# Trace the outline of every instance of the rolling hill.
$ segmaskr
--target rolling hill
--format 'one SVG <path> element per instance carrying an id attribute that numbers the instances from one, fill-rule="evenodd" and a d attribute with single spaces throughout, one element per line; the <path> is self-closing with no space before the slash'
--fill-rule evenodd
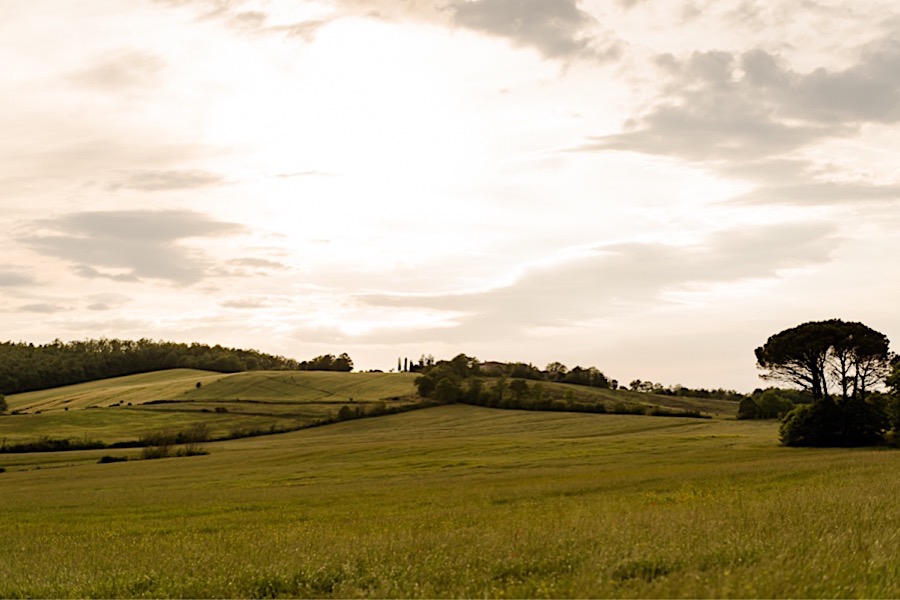
<path id="1" fill-rule="evenodd" d="M 176 369 L 116 378 L 8 396 L 7 401 L 13 414 L 0 418 L 0 438 L 5 446 L 47 437 L 89 439 L 109 443 L 119 443 L 162 431 L 180 431 L 202 423 L 209 428 L 211 437 L 228 437 L 296 429 L 336 417 L 342 406 L 349 406 L 355 414 L 374 410 L 407 408 L 422 402 L 414 396 L 413 374 L 307 372 L 303 371 L 255 371 L 231 374 L 185 369 Z"/>
<path id="2" fill-rule="evenodd" d="M 230 374 L 188 369 L 171 369 L 13 395 L 6 398 L 12 415 L 0 419 L 0 439 L 5 444 L 19 444 L 42 438 L 95 440 L 105 443 L 121 443 L 163 431 L 176 432 L 202 423 L 213 438 L 220 438 L 297 429 L 325 420 L 334 420 L 345 405 L 356 416 L 372 412 L 410 408 L 422 402 L 415 394 L 415 373 L 353 373 L 294 371 L 255 371 Z M 697 411 L 719 418 L 732 418 L 736 412 L 736 403 L 722 400 L 686 398 L 545 382 L 542 393 L 555 398 L 573 398 L 582 403 L 598 403 Z"/>
<path id="3" fill-rule="evenodd" d="M 174 369 L 113 378 L 7 396 L 9 410 L 24 413 L 48 412 L 69 409 L 102 408 L 120 404 L 141 404 L 155 400 L 180 396 L 194 387 L 198 383 L 209 383 L 227 376 L 222 373 L 189 369 Z"/>

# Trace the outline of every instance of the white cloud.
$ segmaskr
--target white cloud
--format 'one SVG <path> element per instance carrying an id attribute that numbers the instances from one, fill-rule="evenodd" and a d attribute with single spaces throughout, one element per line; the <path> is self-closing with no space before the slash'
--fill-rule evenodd
<path id="1" fill-rule="evenodd" d="M 129 297 L 121 294 L 113 293 L 104 293 L 102 294 L 96 294 L 91 296 L 86 299 L 88 303 L 86 307 L 89 311 L 113 311 L 121 308 L 133 300 Z"/>
<path id="2" fill-rule="evenodd" d="M 121 49 L 113 51 L 106 51 L 102 57 L 89 66 L 85 67 L 69 75 L 68 79 L 78 85 L 100 90 L 120 91 L 136 88 L 144 88 L 159 84 L 165 69 L 165 62 L 159 57 L 151 53 L 130 49 Z"/>
<path id="3" fill-rule="evenodd" d="M 112 190 L 124 189 L 129 190 L 148 191 L 152 192 L 202 188 L 220 185 L 224 183 L 224 179 L 221 175 L 200 170 L 141 170 L 126 173 L 122 176 L 108 184 L 108 188 Z"/>
<path id="4" fill-rule="evenodd" d="M 488 332 L 510 334 L 539 326 L 577 327 L 586 321 L 639 311 L 666 301 L 662 297 L 665 291 L 712 284 L 778 277 L 784 270 L 825 263 L 839 245 L 834 227 L 827 224 L 802 224 L 798 223 L 757 229 L 721 232 L 694 246 L 675 246 L 658 243 L 638 243 L 603 245 L 588 249 L 579 258 L 529 268 L 510 284 L 483 291 L 417 295 L 376 295 L 362 298 L 375 305 L 427 308 L 460 314 L 458 332 L 442 331 L 441 336 L 478 338 Z"/>
<path id="5" fill-rule="evenodd" d="M 32 275 L 24 273 L 17 269 L 0 268 L 0 287 L 11 287 L 28 285 L 34 283 L 35 279 Z"/>
<path id="6" fill-rule="evenodd" d="M 35 222 L 36 232 L 21 241 L 38 252 L 75 264 L 75 272 L 84 277 L 104 277 L 120 281 L 136 281 L 147 278 L 164 280 L 181 285 L 193 284 L 207 277 L 212 260 L 180 243 L 185 239 L 238 234 L 244 230 L 240 225 L 216 221 L 200 214 L 187 211 L 156 211 L 136 210 L 128 211 L 75 213 L 54 219 L 48 219 Z"/>
<path id="7" fill-rule="evenodd" d="M 900 119 L 900 44 L 893 34 L 864 45 L 855 64 L 838 70 L 823 66 L 804 73 L 792 69 L 783 58 L 758 48 L 744 52 L 702 51 L 681 59 L 668 54 L 657 57 L 656 64 L 668 78 L 661 92 L 648 110 L 629 119 L 623 132 L 594 136 L 577 148 L 588 152 L 618 150 L 676 157 L 731 175 L 750 175 L 750 179 L 763 185 L 739 198 L 740 202 L 810 204 L 832 204 L 842 202 L 897 201 L 900 184 L 832 179 L 835 173 L 826 171 L 803 153 L 818 143 L 831 139 L 853 139 L 862 134 L 864 124 L 891 125 Z"/>
<path id="8" fill-rule="evenodd" d="M 45 314 L 50 314 L 62 312 L 69 310 L 67 307 L 61 305 L 46 303 L 35 303 L 21 306 L 17 309 L 22 312 Z"/>
<path id="9" fill-rule="evenodd" d="M 514 45 L 535 48 L 547 58 L 558 59 L 585 58 L 605 61 L 618 58 L 620 51 L 618 42 L 614 40 L 599 40 L 593 37 L 591 30 L 596 26 L 596 20 L 588 13 L 580 9 L 576 0 L 558 0 L 551 2 L 540 0 L 456 0 L 449 4 L 455 25 L 510 40 Z"/>

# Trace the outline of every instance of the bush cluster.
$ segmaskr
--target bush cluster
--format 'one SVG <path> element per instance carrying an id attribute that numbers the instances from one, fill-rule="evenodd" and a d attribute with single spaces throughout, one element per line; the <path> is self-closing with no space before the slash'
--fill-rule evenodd
<path id="1" fill-rule="evenodd" d="M 119 456 L 104 455 L 98 460 L 98 464 L 104 464 L 120 462 L 127 462 L 129 458 L 125 457 Z"/>
<path id="2" fill-rule="evenodd" d="M 357 405 L 352 408 L 348 405 L 341 406 L 336 416 L 322 419 L 320 419 L 312 424 L 312 426 L 318 426 L 343 421 L 369 417 L 373 417 L 393 414 L 397 414 L 414 410 L 435 406 L 438 403 L 432 402 L 420 402 L 412 404 L 404 404 L 388 405 L 384 402 L 380 402 L 369 405 L 368 407 Z M 393 398 L 393 400 L 399 400 L 399 398 Z"/>
<path id="3" fill-rule="evenodd" d="M 789 446 L 834 447 L 851 447 L 871 445 L 882 443 L 885 435 L 892 425 L 884 409 L 876 403 L 852 398 L 842 402 L 837 402 L 830 398 L 826 398 L 809 405 L 802 405 L 795 408 L 784 417 L 780 427 L 780 439 L 783 444 Z"/>
<path id="4" fill-rule="evenodd" d="M 53 438 L 46 436 L 42 436 L 36 440 L 12 444 L 8 444 L 4 441 L 0 447 L 0 453 L 20 453 L 43 452 L 51 452 L 77 450 L 89 450 L 106 448 L 106 444 L 102 441 L 85 438 L 80 439 L 76 438 L 69 439 Z"/>
<path id="5" fill-rule="evenodd" d="M 207 454 L 200 445 L 210 439 L 210 430 L 208 424 L 200 422 L 192 425 L 184 430 L 176 432 L 157 432 L 147 433 L 138 440 L 144 447 L 141 454 L 141 458 L 148 459 L 163 458 L 171 456 L 190 456 Z M 177 450 L 174 446 L 180 446 Z"/>
<path id="6" fill-rule="evenodd" d="M 198 445 L 193 444 L 189 444 L 184 446 L 176 448 L 167 445 L 161 446 L 151 446 L 143 448 L 140 457 L 142 459 L 153 459 L 175 457 L 181 457 L 205 455 L 210 453 Z"/>
<path id="7" fill-rule="evenodd" d="M 770 388 L 765 390 L 755 390 L 753 394 L 742 399 L 739 404 L 737 416 L 738 419 L 781 419 L 798 404 L 807 404 L 813 400 L 810 395 L 794 390 Z"/>

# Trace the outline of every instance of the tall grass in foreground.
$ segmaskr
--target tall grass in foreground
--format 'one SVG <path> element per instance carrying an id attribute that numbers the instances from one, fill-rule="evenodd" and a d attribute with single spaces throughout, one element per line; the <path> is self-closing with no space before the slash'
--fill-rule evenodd
<path id="1" fill-rule="evenodd" d="M 598 415 L 539 414 L 450 406 L 389 417 L 351 422 L 292 434 L 209 445 L 213 454 L 188 460 L 164 460 L 2 473 L 4 509 L 0 518 L 0 596 L 85 597 L 786 597 L 900 597 L 900 523 L 900 453 L 888 450 L 791 450 L 776 446 L 774 424 Z"/>

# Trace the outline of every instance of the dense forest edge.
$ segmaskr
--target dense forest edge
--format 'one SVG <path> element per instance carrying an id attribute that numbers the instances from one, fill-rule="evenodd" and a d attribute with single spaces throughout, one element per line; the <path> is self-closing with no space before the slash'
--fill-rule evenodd
<path id="1" fill-rule="evenodd" d="M 0 393 L 7 395 L 52 388 L 121 376 L 179 368 L 187 368 L 228 373 L 258 370 L 314 370 L 348 372 L 353 370 L 353 362 L 347 354 L 336 356 L 328 354 L 302 361 L 252 350 L 246 350 L 194 343 L 188 344 L 144 339 L 136 340 L 104 339 L 64 342 L 58 340 L 42 345 L 20 342 L 0 342 Z"/>

